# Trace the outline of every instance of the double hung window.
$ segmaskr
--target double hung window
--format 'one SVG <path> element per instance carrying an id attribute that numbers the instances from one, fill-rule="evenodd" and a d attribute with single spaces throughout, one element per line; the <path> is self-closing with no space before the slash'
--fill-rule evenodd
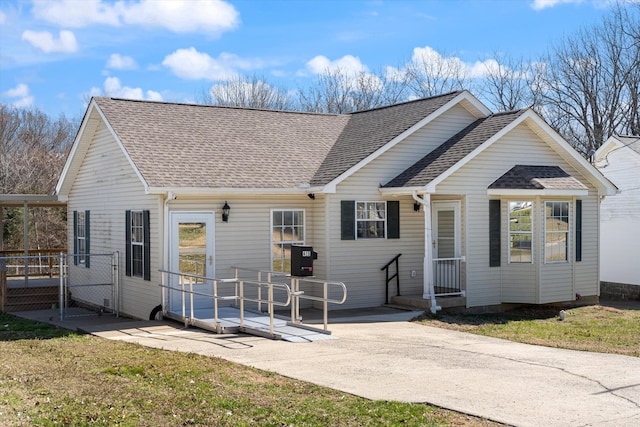
<path id="1" fill-rule="evenodd" d="M 533 203 L 530 201 L 509 201 L 509 263 L 533 263 L 532 251 L 533 225 Z"/>
<path id="2" fill-rule="evenodd" d="M 273 210 L 271 215 L 272 245 L 272 271 L 287 272 L 291 270 L 291 245 L 305 245 L 305 216 L 303 210 Z"/>
<path id="3" fill-rule="evenodd" d="M 547 201 L 545 204 L 545 262 L 549 263 L 558 262 L 568 262 L 569 225 L 569 202 L 563 201 Z"/>

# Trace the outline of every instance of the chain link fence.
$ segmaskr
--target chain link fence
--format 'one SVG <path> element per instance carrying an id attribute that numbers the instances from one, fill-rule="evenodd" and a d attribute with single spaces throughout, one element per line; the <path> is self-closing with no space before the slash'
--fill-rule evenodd
<path id="1" fill-rule="evenodd" d="M 61 252 L 57 254 L 43 253 L 26 256 L 8 255 L 0 256 L 0 312 L 11 312 L 50 309 L 59 309 L 61 319 L 71 317 L 108 314 L 119 315 L 119 306 L 118 253 L 102 254 L 68 254 Z"/>

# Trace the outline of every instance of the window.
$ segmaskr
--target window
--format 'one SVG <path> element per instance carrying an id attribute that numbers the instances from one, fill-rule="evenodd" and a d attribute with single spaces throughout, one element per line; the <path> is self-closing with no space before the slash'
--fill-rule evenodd
<path id="1" fill-rule="evenodd" d="M 126 216 L 125 220 L 126 228 L 126 276 L 140 277 L 146 280 L 150 280 L 150 242 L 149 233 L 150 229 L 149 222 L 149 211 L 126 211 Z"/>
<path id="2" fill-rule="evenodd" d="M 89 268 L 89 251 L 90 219 L 90 215 L 89 211 L 73 211 L 74 235 L 74 265 L 83 265 L 87 268 Z"/>
<path id="3" fill-rule="evenodd" d="M 305 245 L 305 219 L 303 210 L 273 210 L 271 215 L 272 219 L 272 270 L 280 272 L 289 272 L 291 268 L 291 245 Z"/>
<path id="4" fill-rule="evenodd" d="M 357 239 L 385 238 L 386 220 L 386 202 L 356 202 L 356 233 Z"/>
<path id="5" fill-rule="evenodd" d="M 341 200 L 341 240 L 349 240 L 375 238 L 400 239 L 400 205 L 399 201 L 375 202 L 358 202 L 350 200 Z"/>
<path id="6" fill-rule="evenodd" d="M 555 201 L 551 202 L 547 201 L 545 204 L 545 262 L 549 263 L 558 262 L 568 262 L 569 223 L 569 202 L 563 201 Z"/>
<path id="7" fill-rule="evenodd" d="M 533 203 L 529 201 L 511 201 L 509 204 L 509 263 L 533 263 L 532 250 Z"/>

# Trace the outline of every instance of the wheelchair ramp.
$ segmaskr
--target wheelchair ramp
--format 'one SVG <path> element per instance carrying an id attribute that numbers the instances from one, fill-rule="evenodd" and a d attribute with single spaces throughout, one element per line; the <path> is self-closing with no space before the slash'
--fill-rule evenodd
<path id="1" fill-rule="evenodd" d="M 329 333 L 324 333 L 318 329 L 298 324 L 294 324 L 286 320 L 278 318 L 274 318 L 273 335 L 270 331 L 270 320 L 269 315 L 245 311 L 243 324 L 241 326 L 240 310 L 233 307 L 222 307 L 218 309 L 218 324 L 220 328 L 217 327 L 213 313 L 213 309 L 197 309 L 194 313 L 194 317 L 190 323 L 194 326 L 199 328 L 221 333 L 235 333 L 239 332 L 297 343 L 311 342 L 321 340 L 338 339 Z M 182 320 L 181 316 L 176 313 L 171 313 L 174 317 L 178 317 Z"/>

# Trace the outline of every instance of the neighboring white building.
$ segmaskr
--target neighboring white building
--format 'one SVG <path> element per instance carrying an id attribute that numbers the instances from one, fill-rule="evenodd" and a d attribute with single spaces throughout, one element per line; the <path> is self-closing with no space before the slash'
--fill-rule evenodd
<path id="1" fill-rule="evenodd" d="M 610 288 L 614 296 L 640 299 L 640 136 L 611 136 L 597 151 L 595 157 L 595 165 L 606 177 L 618 187 L 619 192 L 615 197 L 607 198 L 601 203 L 600 240 L 601 257 L 600 262 L 603 291 Z M 635 285 L 635 289 L 624 285 Z"/>
<path id="2" fill-rule="evenodd" d="M 430 300 L 437 293 L 465 293 L 455 301 L 464 308 L 513 303 L 535 304 L 574 301 L 579 295 L 597 300 L 599 293 L 599 202 L 602 197 L 615 194 L 617 189 L 531 109 L 493 114 L 466 90 L 345 115 L 316 114 L 103 98 L 94 98 L 90 103 L 55 192 L 68 203 L 70 250 L 90 247 L 94 253 L 121 252 L 120 312 L 145 319 L 158 303 L 175 304 L 161 299 L 159 269 L 182 271 L 184 258 L 201 259 L 208 277 L 232 277 L 232 265 L 286 271 L 292 243 L 311 246 L 319 254 L 313 269 L 316 277 L 344 282 L 349 292 L 345 308 L 381 306 L 386 301 L 387 285 L 382 267 L 399 254 L 400 294 Z M 226 222 L 221 216 L 224 205 L 231 207 Z M 190 239 L 190 253 L 184 249 L 183 239 Z M 389 286 L 390 297 L 396 296 L 395 286 Z"/>

